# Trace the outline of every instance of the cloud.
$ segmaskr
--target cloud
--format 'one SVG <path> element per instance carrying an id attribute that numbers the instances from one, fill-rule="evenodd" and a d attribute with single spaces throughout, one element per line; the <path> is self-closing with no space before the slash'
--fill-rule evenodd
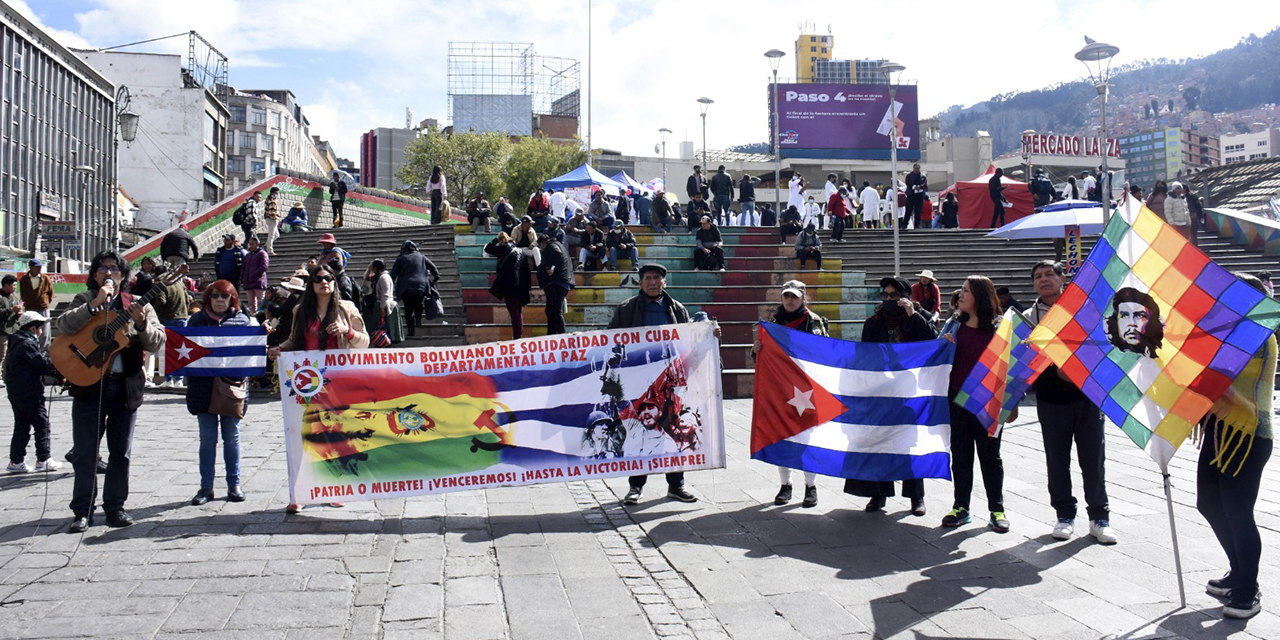
<path id="1" fill-rule="evenodd" d="M 1106 4 L 1105 23 L 1097 12 L 1063 0 L 1009 12 L 946 0 L 865 0 L 854 5 L 819 0 L 712 2 L 680 0 L 596 0 L 592 5 L 591 144 L 632 154 L 650 154 L 660 127 L 673 129 L 672 145 L 687 138 L 702 146 L 697 97 L 714 98 L 707 116 L 707 143 L 712 148 L 767 140 L 768 49 L 785 50 L 780 77 L 794 76 L 794 43 L 801 23 L 812 20 L 822 34 L 830 27 L 838 59 L 888 58 L 906 65 L 905 80 L 919 84 L 920 114 L 929 116 L 955 104 L 969 105 L 998 94 L 1038 88 L 1083 77 L 1084 67 L 1072 57 L 1086 34 L 1121 47 L 1117 65 L 1148 58 L 1199 56 L 1234 45 L 1250 29 L 1263 34 L 1279 22 L 1243 25 L 1231 20 L 1196 20 L 1204 5 L 1192 0 L 1118 0 Z M 160 3 L 153 0 L 82 0 L 85 8 L 76 14 L 77 32 L 59 34 L 60 40 L 105 46 L 196 30 L 230 58 L 231 82 L 238 87 L 291 89 L 312 121 L 312 133 L 331 140 L 340 156 L 356 157 L 360 133 L 379 126 L 401 126 L 407 106 L 417 119 L 446 117 L 448 41 L 532 42 L 538 54 L 579 59 L 583 64 L 583 137 L 587 132 L 587 0 L 473 0 L 466 4 L 417 0 L 210 0 Z M 1217 15 L 1253 15 L 1256 1 L 1220 0 L 1214 4 Z M 178 38 L 134 50 L 186 52 L 186 39 Z M 1184 19 L 1183 37 L 1169 37 Z"/>

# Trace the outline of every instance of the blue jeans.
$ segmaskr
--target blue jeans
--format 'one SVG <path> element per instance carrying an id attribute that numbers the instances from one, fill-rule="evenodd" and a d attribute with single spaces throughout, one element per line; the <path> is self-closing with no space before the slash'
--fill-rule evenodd
<path id="1" fill-rule="evenodd" d="M 638 249 L 635 247 L 630 247 L 632 248 L 622 251 L 622 258 L 630 257 L 634 269 L 638 267 Z M 616 270 L 617 266 L 617 262 L 619 255 L 618 247 L 609 247 L 609 264 L 611 269 Z"/>
<path id="2" fill-rule="evenodd" d="M 731 200 L 729 196 L 723 195 L 719 195 L 714 197 L 713 201 L 712 212 L 713 217 L 718 224 L 725 224 L 731 215 Z"/>
<path id="3" fill-rule="evenodd" d="M 655 232 L 665 233 L 669 233 L 673 227 L 670 218 L 664 223 L 655 219 L 652 223 L 652 227 Z"/>
<path id="4" fill-rule="evenodd" d="M 739 226 L 759 225 L 756 215 L 755 201 L 740 202 L 741 212 L 739 216 Z"/>
<path id="5" fill-rule="evenodd" d="M 197 417 L 200 441 L 199 450 L 199 465 L 201 480 L 201 489 L 212 490 L 215 476 L 216 448 L 220 430 L 223 443 L 223 457 L 228 488 L 240 485 L 240 436 L 239 427 L 240 419 L 228 416 L 220 416 L 208 413 L 199 413 Z"/>

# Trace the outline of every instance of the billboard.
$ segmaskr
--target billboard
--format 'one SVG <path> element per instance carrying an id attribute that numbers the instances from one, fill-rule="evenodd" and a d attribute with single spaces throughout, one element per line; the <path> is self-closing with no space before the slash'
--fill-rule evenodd
<path id="1" fill-rule="evenodd" d="M 918 158 L 920 150 L 917 91 L 916 86 L 896 86 L 892 108 L 887 85 L 817 84 L 778 84 L 777 89 L 779 126 L 777 144 L 786 157 L 862 158 L 888 158 L 891 143 L 894 139 L 903 159 Z M 773 115 L 774 87 L 768 86 L 770 119 Z"/>
<path id="2" fill-rule="evenodd" d="M 513 135 L 528 136 L 532 134 L 533 95 L 454 94 L 452 109 L 454 130 L 460 132 L 472 130 L 476 132 L 498 132 Z"/>

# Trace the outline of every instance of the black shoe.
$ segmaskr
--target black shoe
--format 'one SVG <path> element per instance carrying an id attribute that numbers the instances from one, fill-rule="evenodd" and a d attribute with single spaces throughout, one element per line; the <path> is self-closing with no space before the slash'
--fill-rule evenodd
<path id="1" fill-rule="evenodd" d="M 76 517 L 69 526 L 68 533 L 76 534 L 77 533 L 84 533 L 90 527 L 90 519 L 87 517 Z"/>
<path id="2" fill-rule="evenodd" d="M 887 497 L 872 497 L 865 506 L 864 511 L 869 512 L 878 512 L 883 510 L 887 502 Z"/>
<path id="3" fill-rule="evenodd" d="M 642 487 L 631 487 L 623 499 L 623 505 L 634 505 L 638 503 L 642 493 Z"/>
<path id="4" fill-rule="evenodd" d="M 801 504 L 802 507 L 809 508 L 815 507 L 818 501 L 817 495 L 816 486 L 806 486 L 804 499 Z"/>
<path id="5" fill-rule="evenodd" d="M 1233 596 L 1228 604 L 1224 607 L 1223 612 L 1224 617 L 1236 619 L 1247 619 L 1256 616 L 1261 610 L 1261 603 L 1260 605 L 1261 594 L 1260 589 L 1255 589 L 1252 598 L 1238 598 Z"/>
<path id="6" fill-rule="evenodd" d="M 792 484 L 783 484 L 774 499 L 774 505 L 783 505 L 791 500 L 793 493 Z"/>
<path id="7" fill-rule="evenodd" d="M 234 485 L 228 491 L 227 500 L 231 502 L 243 502 L 245 499 L 245 494 L 239 485 Z"/>
<path id="8" fill-rule="evenodd" d="M 669 487 L 667 497 L 676 500 L 687 503 L 697 502 L 698 498 L 690 493 L 682 487 Z"/>
<path id="9" fill-rule="evenodd" d="M 1230 599 L 1233 587 L 1233 583 L 1231 575 L 1228 571 L 1222 578 L 1209 580 L 1207 584 L 1206 593 L 1212 596 L 1225 599 Z"/>
<path id="10" fill-rule="evenodd" d="M 203 505 L 214 499 L 214 495 L 212 489 L 200 489 L 191 500 L 190 503 L 193 506 L 198 506 Z"/>
<path id="11" fill-rule="evenodd" d="M 926 515 L 926 509 L 924 501 L 922 498 L 913 498 L 912 501 L 911 513 L 915 516 L 922 516 Z"/>
<path id="12" fill-rule="evenodd" d="M 107 526 L 117 528 L 127 527 L 135 524 L 132 518 L 125 510 L 116 510 L 118 511 L 109 512 L 106 517 Z"/>

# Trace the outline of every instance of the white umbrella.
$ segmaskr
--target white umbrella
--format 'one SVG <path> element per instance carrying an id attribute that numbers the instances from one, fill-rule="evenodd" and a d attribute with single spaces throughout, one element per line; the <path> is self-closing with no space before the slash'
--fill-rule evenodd
<path id="1" fill-rule="evenodd" d="M 1064 200 L 1047 205 L 1035 214 L 1022 218 L 990 232 L 987 237 L 1011 239 L 1063 238 L 1067 226 L 1080 226 L 1082 235 L 1100 235 L 1104 229 L 1103 210 L 1100 202 L 1081 200 Z"/>

